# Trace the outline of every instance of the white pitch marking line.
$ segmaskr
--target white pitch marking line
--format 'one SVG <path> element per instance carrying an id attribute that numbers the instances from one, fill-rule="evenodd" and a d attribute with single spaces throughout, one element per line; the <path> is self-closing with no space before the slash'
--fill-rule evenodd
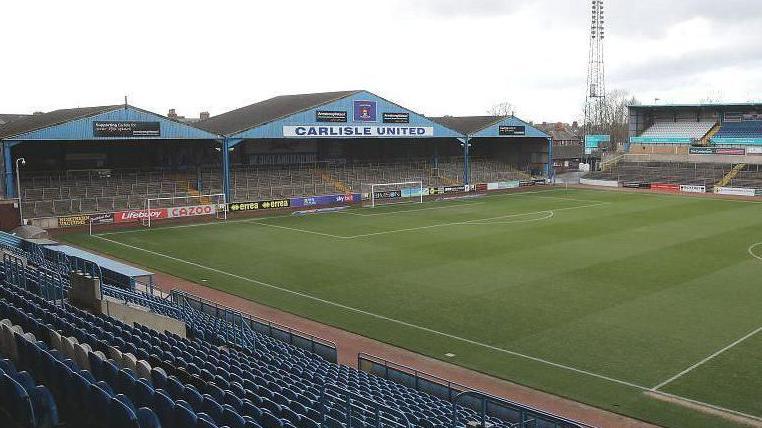
<path id="1" fill-rule="evenodd" d="M 661 388 L 695 369 L 728 350 L 732 348 L 761 331 L 762 331 L 762 326 L 745 335 L 719 350 L 715 352 L 677 374 L 649 389 L 655 391 Z"/>
<path id="2" fill-rule="evenodd" d="M 651 393 L 665 396 L 695 404 L 701 406 L 716 410 L 720 412 L 725 412 L 746 418 L 758 421 L 762 421 L 762 418 L 757 416 L 735 410 L 730 409 L 716 405 L 700 401 L 677 395 L 661 391 L 657 391 L 653 390 L 655 391 L 650 391 Z"/>
<path id="3" fill-rule="evenodd" d="M 104 232 L 97 234 L 93 234 L 93 236 L 104 236 L 154 231 L 170 229 L 175 229 L 221 225 L 233 223 L 247 223 L 276 218 L 286 217 L 286 213 L 269 216 L 231 220 L 227 220 L 219 222 L 212 222 L 170 226 L 162 226 L 154 228 L 132 229 L 120 231 L 108 232 Z M 483 198 L 513 197 L 522 196 L 535 196 L 536 194 L 560 191 L 562 189 L 550 189 L 539 191 L 531 191 L 516 193 L 484 195 Z M 437 200 L 426 201 L 423 203 L 438 203 L 443 201 Z M 340 213 L 349 214 L 347 212 L 338 211 L 332 213 Z M 462 204 L 466 206 L 471 204 Z M 404 213 L 404 210 L 399 211 Z"/>
<path id="4" fill-rule="evenodd" d="M 601 203 L 572 207 L 561 208 L 550 210 L 545 210 L 532 212 L 513 214 L 484 218 L 470 220 L 458 222 L 436 224 L 411 228 L 398 229 L 371 233 L 356 235 L 345 238 L 347 239 L 352 239 L 364 237 L 376 236 L 401 232 L 421 230 L 440 227 L 470 224 L 481 221 L 485 221 L 537 214 L 546 213 L 550 211 L 557 211 L 577 209 L 588 208 L 608 204 L 606 201 Z"/>
<path id="5" fill-rule="evenodd" d="M 565 370 L 589 376 L 641 390 L 669 396 L 719 410 L 755 419 L 760 419 L 759 417 L 725 408 L 708 403 L 656 390 L 634 383 L 558 363 L 490 345 L 403 321 L 355 308 L 346 305 L 277 286 L 254 279 L 245 277 L 161 253 L 94 235 L 95 237 L 112 243 L 159 256 L 249 282 L 337 307 L 397 324 L 439 335 L 470 344 L 478 346 Z"/>
<path id="6" fill-rule="evenodd" d="M 161 226 L 154 228 L 133 229 L 95 234 L 92 236 L 104 236 L 124 234 L 133 233 L 157 231 L 175 229 L 210 226 L 223 225 L 234 223 L 243 223 L 254 222 L 262 220 L 284 217 L 284 214 L 278 214 L 278 215 L 241 219 L 220 221 L 216 222 L 200 223 L 170 226 Z"/>
<path id="7" fill-rule="evenodd" d="M 546 216 L 526 220 L 504 221 L 494 221 L 472 222 L 465 222 L 462 224 L 469 225 L 481 225 L 506 224 L 512 224 L 532 222 L 539 221 L 547 220 L 555 216 L 555 212 L 552 210 L 548 210 Z"/>
<path id="8" fill-rule="evenodd" d="M 461 203 L 444 206 L 439 206 L 423 208 L 406 210 L 401 210 L 384 212 L 369 214 L 364 214 L 349 212 L 344 212 L 344 214 L 355 215 L 353 216 L 369 217 L 387 215 L 401 213 L 416 212 L 420 211 L 435 210 L 457 208 L 465 206 L 468 206 L 485 204 L 487 202 L 477 202 L 473 203 Z"/>
<path id="9" fill-rule="evenodd" d="M 95 237 L 112 243 L 172 260 L 252 283 L 326 304 L 386 321 L 449 338 L 466 343 L 523 358 L 562 369 L 582 374 L 646 391 L 650 389 L 644 386 L 558 363 L 532 356 L 486 344 L 451 334 L 388 317 L 328 300 L 278 286 L 254 279 L 235 274 L 158 252 L 127 244 L 100 236 L 94 235 Z"/>
<path id="10" fill-rule="evenodd" d="M 314 231 L 303 229 L 289 227 L 265 223 L 255 222 L 249 222 L 252 224 L 282 229 L 299 232 L 311 234 L 328 237 L 340 239 L 346 239 L 349 237 L 336 235 Z"/>
<path id="11" fill-rule="evenodd" d="M 101 233 L 91 235 L 97 237 L 131 233 L 146 232 L 161 230 L 218 225 L 224 225 L 230 223 L 252 223 L 265 226 L 270 226 L 283 229 L 341 239 L 350 239 L 372 235 L 341 236 L 295 228 L 291 228 L 284 226 L 280 226 L 259 222 L 265 220 L 283 218 L 289 218 L 284 215 L 275 215 L 271 216 L 234 220 L 228 220 L 224 222 L 206 223 L 161 227 L 154 229 L 139 229 Z M 525 195 L 530 196 L 552 198 L 544 196 L 537 196 L 533 194 L 554 191 L 555 190 L 547 190 L 539 192 L 525 192 L 514 194 L 493 196 L 520 196 Z M 465 203 L 443 207 L 430 207 L 424 209 L 438 209 L 473 205 L 482 204 L 486 202 L 477 202 L 473 203 Z M 471 221 L 425 226 L 421 227 L 421 229 L 444 226 L 463 224 L 469 224 Z M 417 230 L 418 228 L 408 229 L 379 232 L 377 234 L 395 233 L 400 231 Z M 350 213 L 359 216 L 371 216 L 394 213 L 389 213 L 365 214 Z M 518 215 L 526 215 L 547 212 L 552 210 L 542 210 L 544 211 L 516 214 Z M 513 215 L 482 219 L 477 219 L 472 221 L 487 220 L 515 216 Z M 570 209 L 583 208 L 589 206 L 582 206 L 580 207 L 571 207 L 555 209 L 554 211 Z M 610 202 L 594 201 L 598 203 L 591 206 L 610 204 Z M 396 212 L 403 213 L 413 210 L 402 210 Z M 564 198 L 560 198 L 562 199 L 575 201 L 574 199 Z M 349 213 L 338 211 L 334 213 L 342 213 L 349 214 Z M 581 202 L 587 200 L 578 200 Z"/>
<path id="12" fill-rule="evenodd" d="M 762 242 L 758 242 L 753 244 L 752 244 L 747 250 L 750 255 L 755 258 L 759 260 L 762 260 L 762 256 L 755 254 L 753 250 L 758 246 L 762 245 Z"/>

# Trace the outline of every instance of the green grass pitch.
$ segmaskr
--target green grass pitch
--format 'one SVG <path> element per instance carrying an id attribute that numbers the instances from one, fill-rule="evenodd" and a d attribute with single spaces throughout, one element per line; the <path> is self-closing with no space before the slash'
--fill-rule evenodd
<path id="1" fill-rule="evenodd" d="M 762 419 L 762 245 L 749 249 L 762 239 L 762 203 L 654 194 L 585 190 L 541 189 L 528 193 L 496 194 L 477 198 L 371 208 L 355 208 L 335 213 L 301 216 L 286 215 L 197 225 L 123 231 L 98 235 L 70 234 L 65 240 L 188 279 L 212 287 L 402 347 L 549 392 L 665 426 L 737 426 L 731 421 L 651 396 L 651 389 Z"/>

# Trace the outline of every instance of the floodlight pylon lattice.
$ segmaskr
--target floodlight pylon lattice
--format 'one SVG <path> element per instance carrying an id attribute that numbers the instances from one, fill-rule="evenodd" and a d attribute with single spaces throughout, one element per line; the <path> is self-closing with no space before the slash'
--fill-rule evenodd
<path id="1" fill-rule="evenodd" d="M 589 43 L 589 53 L 587 75 L 587 85 L 586 92 L 583 130 L 585 135 L 601 133 L 604 122 L 606 95 L 604 53 L 605 23 L 604 0 L 591 0 L 591 21 Z"/>

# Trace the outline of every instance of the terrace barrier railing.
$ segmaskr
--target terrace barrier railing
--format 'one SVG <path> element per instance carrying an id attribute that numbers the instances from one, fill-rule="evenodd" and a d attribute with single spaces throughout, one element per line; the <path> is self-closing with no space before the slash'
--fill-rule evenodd
<path id="1" fill-rule="evenodd" d="M 363 353 L 358 353 L 358 369 L 366 372 L 401 384 L 411 388 L 448 401 L 456 405 L 466 407 L 476 411 L 482 416 L 482 420 L 489 416 L 512 422 L 516 428 L 550 427 L 555 428 L 592 428 L 588 425 L 512 401 L 474 390 L 465 386 L 410 367 L 392 362 L 379 357 Z"/>
<path id="2" fill-rule="evenodd" d="M 179 306 L 187 305 L 192 308 L 235 324 L 244 325 L 256 332 L 261 333 L 313 353 L 332 363 L 338 363 L 337 347 L 335 343 L 326 339 L 246 313 L 237 310 L 180 290 L 171 290 L 170 299 Z"/>

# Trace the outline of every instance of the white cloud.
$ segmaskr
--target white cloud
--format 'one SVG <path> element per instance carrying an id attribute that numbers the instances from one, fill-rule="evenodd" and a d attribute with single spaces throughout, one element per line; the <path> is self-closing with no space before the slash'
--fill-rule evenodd
<path id="1" fill-rule="evenodd" d="M 27 112 L 77 106 L 118 103 L 128 94 L 131 103 L 161 113 L 174 106 L 181 114 L 194 115 L 203 110 L 219 113 L 280 94 L 365 88 L 425 114 L 483 114 L 490 105 L 508 99 L 517 106 L 519 115 L 529 120 L 572 120 L 578 117 L 584 91 L 589 12 L 586 3 L 576 0 L 395 0 L 371 2 L 288 0 L 266 2 L 137 0 L 126 3 L 73 0 L 67 2 L 50 1 L 12 2 L 3 6 L 3 24 L 0 28 L 4 61 L 0 81 L 0 112 Z M 609 88 L 625 88 L 646 101 L 655 96 L 676 101 L 694 101 L 719 88 L 729 101 L 744 101 L 762 94 L 762 65 L 760 61 L 762 2 L 726 0 L 721 8 L 707 0 L 611 0 L 607 2 L 607 59 Z"/>

